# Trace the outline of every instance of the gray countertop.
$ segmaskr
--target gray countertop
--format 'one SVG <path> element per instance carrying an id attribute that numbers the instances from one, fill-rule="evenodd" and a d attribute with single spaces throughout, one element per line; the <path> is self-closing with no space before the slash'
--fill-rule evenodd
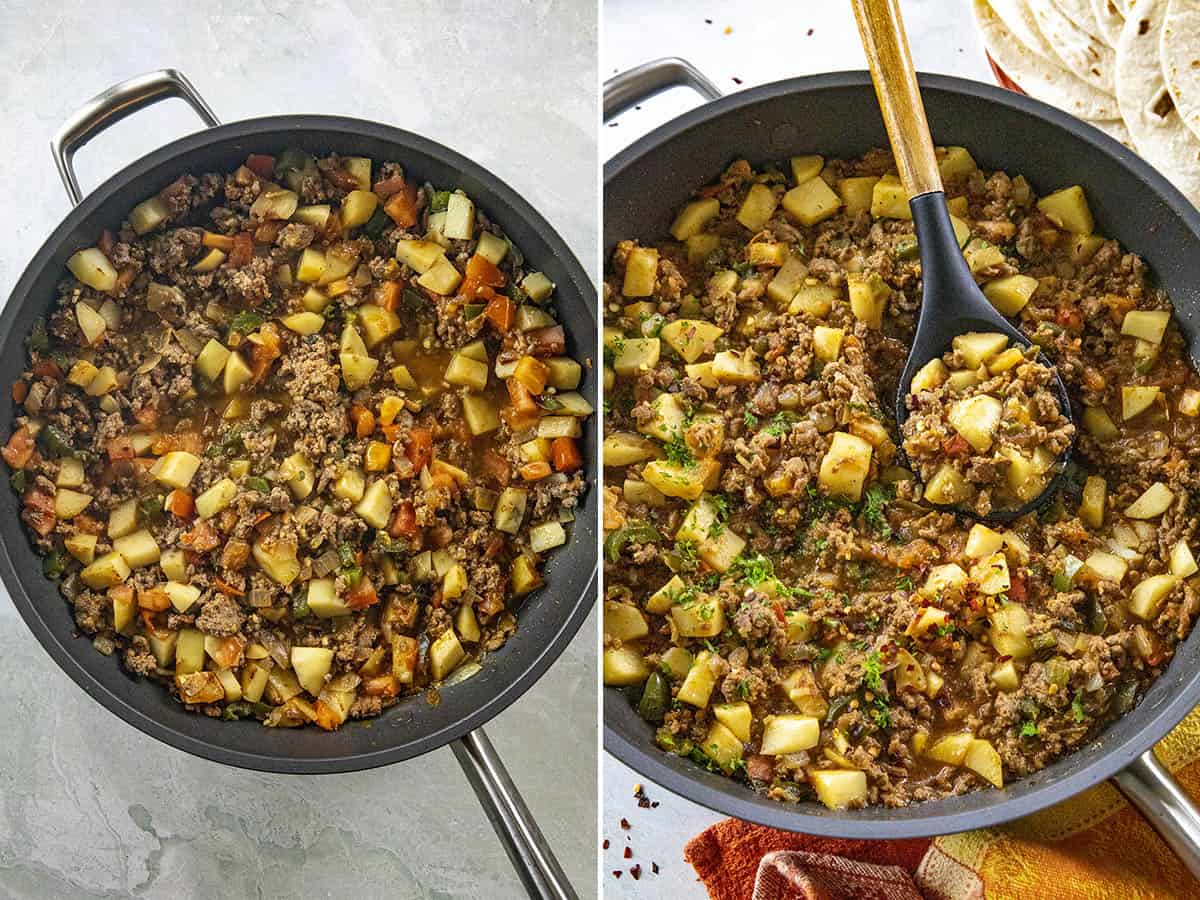
<path id="1" fill-rule="evenodd" d="M 698 66 L 721 90 L 730 92 L 781 79 L 820 72 L 867 68 L 849 3 L 766 4 L 745 0 L 698 5 L 684 0 L 648 4 L 637 0 L 607 0 L 603 17 L 603 78 L 661 56 L 682 56 Z M 604 755 L 601 833 L 611 843 L 602 860 L 602 888 L 608 898 L 670 897 L 674 900 L 701 900 L 706 892 L 681 854 L 687 840 L 723 817 L 661 788 L 611 757 Z M 966 0 L 903 0 L 902 9 L 917 69 L 992 82 L 991 74 Z M 602 157 L 609 158 L 642 135 L 699 103 L 697 96 L 685 89 L 674 89 L 627 112 L 601 131 Z M 638 783 L 657 808 L 640 808 L 633 792 Z M 639 881 L 631 878 L 628 869 L 636 863 L 643 867 Z M 624 847 L 630 846 L 634 857 L 625 860 Z M 622 817 L 631 824 L 628 832 L 620 827 Z M 652 861 L 660 867 L 657 876 L 650 871 Z M 622 870 L 621 878 L 613 878 L 613 870 Z"/>
<path id="2" fill-rule="evenodd" d="M 339 113 L 394 124 L 444 142 L 491 169 L 542 211 L 593 273 L 596 260 L 595 5 L 585 0 L 529 0 L 501 5 L 472 1 L 409 0 L 400 4 L 216 1 L 199 4 L 67 0 L 35 9 L 11 0 L 0 3 L 0 40 L 7 62 L 0 97 L 6 120 L 0 132 L 0 187 L 10 222 L 0 253 L 0 296 L 7 296 L 26 263 L 69 207 L 46 148 L 50 134 L 70 111 L 103 88 L 136 73 L 171 65 L 186 73 L 224 121 L 281 113 Z M 0 695 L 7 723 L 0 741 L 0 896 L 5 898 L 140 897 L 519 898 L 524 893 L 449 749 L 384 769 L 342 776 L 292 777 L 245 772 L 202 761 L 153 742 L 91 701 L 51 663 L 0 590 L 0 654 L 6 660 Z M 487 729 L 582 896 L 596 896 L 595 617 L 545 677 Z M 78 169 L 85 190 L 136 157 L 198 126 L 187 107 L 172 100 L 121 124 L 79 152 Z"/>

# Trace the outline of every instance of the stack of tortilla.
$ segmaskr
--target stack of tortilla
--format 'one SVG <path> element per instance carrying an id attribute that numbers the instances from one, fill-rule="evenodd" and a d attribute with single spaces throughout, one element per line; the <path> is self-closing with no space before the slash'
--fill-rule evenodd
<path id="1" fill-rule="evenodd" d="M 986 48 L 998 68 L 1025 92 L 1085 120 L 1136 151 L 1171 180 L 1194 203 L 1200 206 L 1200 0 L 972 0 Z"/>

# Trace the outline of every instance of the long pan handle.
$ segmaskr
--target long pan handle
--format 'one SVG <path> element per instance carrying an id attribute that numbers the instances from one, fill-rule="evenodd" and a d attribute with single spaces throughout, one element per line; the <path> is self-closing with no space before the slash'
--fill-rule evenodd
<path id="1" fill-rule="evenodd" d="M 1113 776 L 1112 782 L 1142 814 L 1194 876 L 1200 881 L 1200 811 L 1151 749 L 1145 752 L 1125 769 Z"/>
<path id="2" fill-rule="evenodd" d="M 501 841 L 531 900 L 577 900 L 579 899 L 484 730 L 480 728 L 451 743 L 451 747 Z"/>
<path id="3" fill-rule="evenodd" d="M 133 77 L 109 88 L 91 99 L 68 118 L 51 138 L 51 152 L 62 180 L 73 204 L 78 205 L 83 197 L 73 165 L 73 156 L 77 149 L 112 125 L 136 111 L 164 99 L 177 97 L 185 100 L 208 127 L 217 126 L 219 121 L 207 103 L 183 74 L 173 69 L 162 69 Z"/>
<path id="4" fill-rule="evenodd" d="M 722 97 L 721 91 L 690 62 L 676 57 L 667 57 L 648 62 L 614 76 L 603 84 L 603 115 L 606 122 L 626 109 L 656 94 L 673 87 L 684 86 L 691 88 L 709 101 Z"/>

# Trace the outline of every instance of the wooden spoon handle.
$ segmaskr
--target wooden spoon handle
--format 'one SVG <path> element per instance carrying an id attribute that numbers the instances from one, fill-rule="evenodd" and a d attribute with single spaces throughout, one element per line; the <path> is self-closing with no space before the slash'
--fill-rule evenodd
<path id="1" fill-rule="evenodd" d="M 853 6 L 876 93 L 902 182 L 909 198 L 943 190 L 940 174 L 899 8 L 899 0 L 853 0 Z"/>

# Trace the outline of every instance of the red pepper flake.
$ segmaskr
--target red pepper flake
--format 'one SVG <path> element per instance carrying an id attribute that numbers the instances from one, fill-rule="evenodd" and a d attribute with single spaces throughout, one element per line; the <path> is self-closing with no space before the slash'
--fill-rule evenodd
<path id="1" fill-rule="evenodd" d="M 620 821 L 620 826 L 622 830 L 630 830 L 631 826 L 627 819 L 623 818 Z"/>
<path id="2" fill-rule="evenodd" d="M 732 79 L 734 83 L 739 85 L 743 84 L 743 80 L 739 77 L 733 76 Z"/>
<path id="3" fill-rule="evenodd" d="M 633 855 L 632 851 L 630 847 L 625 847 L 623 855 L 625 859 L 630 859 Z"/>
<path id="4" fill-rule="evenodd" d="M 610 843 L 609 839 L 604 839 L 602 846 L 602 849 L 606 850 L 610 848 Z"/>
<path id="5" fill-rule="evenodd" d="M 618 879 L 620 878 L 622 874 L 621 870 L 613 870 L 612 873 L 613 877 Z"/>
<path id="6" fill-rule="evenodd" d="M 657 863 L 652 861 L 651 866 L 652 873 L 657 875 L 660 871 Z"/>
<path id="7" fill-rule="evenodd" d="M 639 880 L 642 870 L 640 864 L 636 864 L 631 867 L 629 871 L 631 876 L 634 880 Z"/>
<path id="8" fill-rule="evenodd" d="M 809 28 L 806 33 L 806 36 L 812 36 L 814 32 L 814 28 Z"/>

